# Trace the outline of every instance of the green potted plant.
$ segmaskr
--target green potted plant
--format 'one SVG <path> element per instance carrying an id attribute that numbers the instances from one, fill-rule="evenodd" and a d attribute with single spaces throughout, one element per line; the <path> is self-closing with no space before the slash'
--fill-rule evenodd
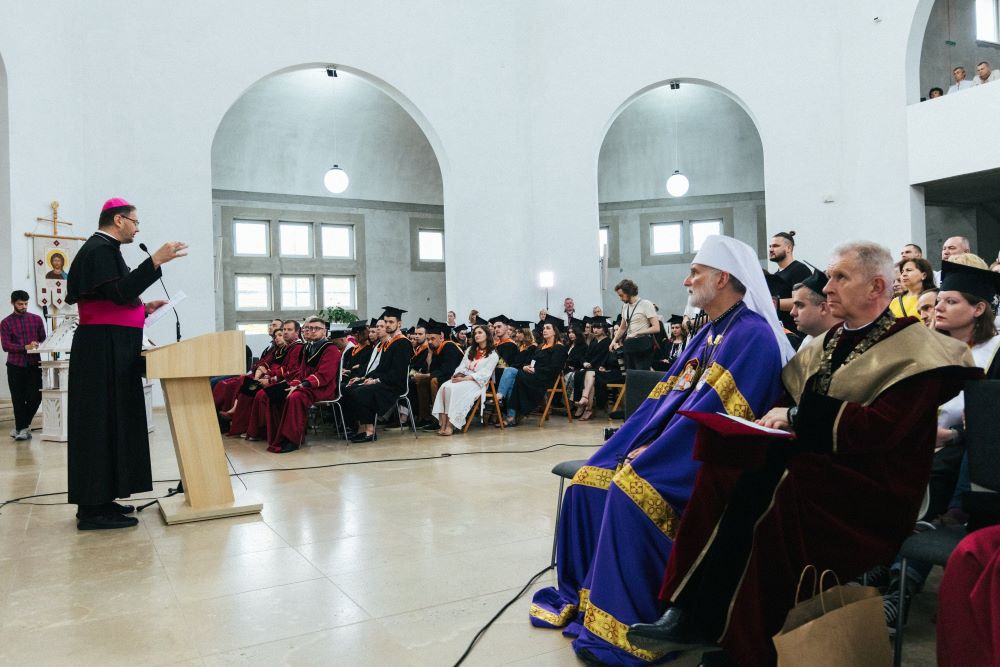
<path id="1" fill-rule="evenodd" d="M 324 308 L 316 314 L 328 323 L 335 323 L 350 324 L 360 319 L 357 315 L 339 306 Z"/>

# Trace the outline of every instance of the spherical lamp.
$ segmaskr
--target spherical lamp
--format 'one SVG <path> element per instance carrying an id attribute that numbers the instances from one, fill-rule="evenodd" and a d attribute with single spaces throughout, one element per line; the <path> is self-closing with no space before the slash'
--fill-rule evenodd
<path id="1" fill-rule="evenodd" d="M 666 187 L 667 191 L 671 196 L 678 197 L 684 196 L 689 191 L 689 179 L 678 170 L 677 170 L 666 180 Z"/>
<path id="2" fill-rule="evenodd" d="M 349 187 L 349 177 L 345 171 L 335 164 L 332 168 L 325 173 L 324 178 L 324 184 L 327 190 L 335 194 L 343 193 Z"/>

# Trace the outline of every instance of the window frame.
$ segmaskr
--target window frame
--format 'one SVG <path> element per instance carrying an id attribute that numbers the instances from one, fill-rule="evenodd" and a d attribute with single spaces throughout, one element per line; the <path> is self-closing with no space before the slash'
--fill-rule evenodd
<path id="1" fill-rule="evenodd" d="M 285 273 L 280 273 L 277 293 L 281 311 L 286 312 L 312 311 L 316 310 L 317 297 L 315 276 L 311 274 Z M 285 305 L 285 298 L 284 281 L 287 279 L 307 279 L 309 286 L 309 304 L 305 306 L 297 305 Z"/>
<path id="2" fill-rule="evenodd" d="M 734 237 L 734 208 L 672 209 L 665 208 L 659 211 L 640 214 L 639 219 L 640 226 L 641 266 L 680 264 L 689 264 L 696 254 L 691 247 L 693 241 L 691 227 L 692 222 L 722 221 L 722 234 Z M 656 254 L 652 252 L 652 233 L 650 226 L 664 223 L 678 223 L 682 225 L 681 235 L 682 251 L 678 253 L 664 253 Z"/>
<path id="3" fill-rule="evenodd" d="M 973 10 L 974 16 L 976 41 L 978 46 L 1000 47 L 1000 0 L 985 0 L 992 4 L 993 16 L 993 35 L 995 39 L 989 39 L 980 37 L 978 11 L 978 4 L 980 0 L 976 0 L 973 4 Z M 974 68 L 970 79 L 976 76 Z"/>
<path id="4" fill-rule="evenodd" d="M 263 259 L 271 256 L 270 220 L 262 219 L 233 218 L 230 224 L 231 250 L 234 257 Z M 236 245 L 237 241 L 236 226 L 241 225 L 258 225 L 264 227 L 264 234 L 265 250 L 263 254 L 242 253 L 237 252 Z"/>
<path id="5" fill-rule="evenodd" d="M 664 221 L 651 222 L 647 227 L 649 251 L 653 256 L 660 257 L 670 257 L 685 254 L 685 230 L 687 226 L 684 220 L 662 220 Z M 676 228 L 679 248 L 675 251 L 657 251 L 655 248 L 655 232 L 657 228 Z"/>
<path id="6" fill-rule="evenodd" d="M 418 272 L 444 272 L 446 265 L 446 245 L 444 222 L 443 217 L 437 216 L 411 216 L 409 220 L 410 226 L 410 257 L 411 271 Z M 419 253 L 419 235 L 420 231 L 440 231 L 442 235 L 442 248 L 445 253 L 445 260 L 421 260 Z"/>
<path id="7" fill-rule="evenodd" d="M 321 309 L 336 307 L 336 305 L 326 305 L 326 279 L 332 279 L 345 278 L 349 280 L 350 284 L 350 304 L 345 306 L 344 305 L 338 306 L 347 310 L 352 310 L 356 308 L 357 296 L 357 277 L 354 275 L 336 274 L 332 275 L 327 273 L 321 276 L 321 283 L 323 288 L 322 299 L 317 300 L 317 303 L 323 304 Z"/>
<path id="8" fill-rule="evenodd" d="M 418 241 L 417 246 L 418 259 L 420 262 L 437 263 L 444 263 L 444 229 L 420 228 L 417 233 L 417 237 Z M 428 258 L 423 257 L 421 252 L 422 248 L 421 238 L 423 234 L 431 235 L 435 235 L 440 238 L 441 254 L 440 259 Z"/>
<path id="9" fill-rule="evenodd" d="M 277 256 L 283 259 L 310 259 L 315 258 L 316 254 L 315 249 L 316 242 L 314 230 L 315 223 L 278 219 L 278 251 Z M 307 254 L 294 254 L 286 253 L 281 238 L 281 230 L 285 227 L 301 227 L 306 229 L 307 237 L 306 248 L 307 246 Z"/>
<path id="10" fill-rule="evenodd" d="M 238 273 L 234 275 L 233 285 L 234 295 L 233 302 L 237 312 L 268 312 L 273 310 L 274 300 L 274 295 L 273 280 L 271 275 L 266 273 Z M 265 281 L 265 288 L 266 302 L 265 306 L 249 306 L 241 307 L 239 303 L 239 295 L 240 291 L 238 286 L 241 278 L 263 278 Z"/>
<path id="11" fill-rule="evenodd" d="M 349 224 L 325 222 L 320 222 L 318 226 L 319 228 L 319 239 L 318 237 L 319 251 L 317 254 L 318 259 L 325 260 L 354 260 L 356 255 L 354 226 Z M 327 228 L 346 229 L 348 236 L 348 255 L 340 255 L 326 254 L 326 245 L 323 237 L 323 233 Z"/>

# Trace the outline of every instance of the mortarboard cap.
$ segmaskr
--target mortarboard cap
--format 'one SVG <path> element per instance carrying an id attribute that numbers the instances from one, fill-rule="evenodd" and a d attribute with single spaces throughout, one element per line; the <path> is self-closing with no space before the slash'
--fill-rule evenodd
<path id="1" fill-rule="evenodd" d="M 369 324 L 369 328 L 373 328 L 377 326 L 377 323 L 380 318 L 372 318 Z"/>
<path id="2" fill-rule="evenodd" d="M 502 314 L 489 319 L 488 321 L 490 324 L 494 324 L 498 322 L 505 324 L 510 324 L 511 320 Z"/>
<path id="3" fill-rule="evenodd" d="M 582 329 L 589 318 L 580 319 L 573 317 L 570 320 L 570 327 L 575 328 Z"/>
<path id="4" fill-rule="evenodd" d="M 408 336 L 414 334 L 414 327 L 410 327 L 410 328 L 404 330 L 403 333 Z"/>
<path id="5" fill-rule="evenodd" d="M 426 328 L 428 325 L 428 321 L 423 318 L 419 318 L 417 323 L 416 326 L 419 327 Z"/>
<path id="6" fill-rule="evenodd" d="M 477 315 L 473 324 L 478 325 L 485 325 L 489 324 L 489 322 L 481 317 Z"/>
<path id="7" fill-rule="evenodd" d="M 351 332 L 360 332 L 368 327 L 368 322 L 362 319 L 356 321 L 351 324 L 350 329 Z"/>
<path id="8" fill-rule="evenodd" d="M 560 318 L 550 315 L 546 315 L 545 318 L 538 323 L 538 328 L 540 329 L 546 324 L 551 324 L 555 329 L 558 332 L 562 331 L 564 327 L 564 323 Z"/>
<path id="9" fill-rule="evenodd" d="M 383 312 L 380 318 L 390 317 L 394 317 L 398 319 L 402 319 L 402 315 L 408 311 L 392 306 L 386 306 L 382 307 Z"/>
<path id="10" fill-rule="evenodd" d="M 941 282 L 940 291 L 955 291 L 964 292 L 980 298 L 992 304 L 994 298 L 1000 291 L 1000 273 L 988 270 L 942 260 Z"/>
<path id="11" fill-rule="evenodd" d="M 515 327 L 519 329 L 527 328 L 531 327 L 532 323 L 531 321 L 517 320 L 509 320 L 508 324 Z"/>
<path id="12" fill-rule="evenodd" d="M 683 324 L 683 315 L 672 314 L 668 320 L 668 324 L 672 325 L 675 324 Z"/>
<path id="13" fill-rule="evenodd" d="M 814 269 L 811 275 L 802 281 L 801 284 L 821 296 L 825 296 L 823 290 L 829 280 L 826 274 L 818 270 Z"/>
<path id="14" fill-rule="evenodd" d="M 465 324 L 464 323 L 462 324 L 457 326 L 453 328 L 454 333 L 459 333 L 467 331 L 469 327 Z"/>
<path id="15" fill-rule="evenodd" d="M 348 330 L 343 328 L 338 328 L 329 330 L 328 338 L 331 340 L 342 338 L 345 338 L 348 334 Z"/>

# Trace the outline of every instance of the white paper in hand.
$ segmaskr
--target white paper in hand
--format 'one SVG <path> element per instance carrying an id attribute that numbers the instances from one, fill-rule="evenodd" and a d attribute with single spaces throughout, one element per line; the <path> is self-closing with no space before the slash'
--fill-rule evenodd
<path id="1" fill-rule="evenodd" d="M 145 320 L 145 326 L 152 326 L 166 315 L 170 311 L 174 309 L 177 304 L 181 302 L 186 298 L 186 294 L 182 291 L 175 292 L 175 297 L 148 315 Z"/>
<path id="2" fill-rule="evenodd" d="M 763 426 L 756 423 L 737 416 L 728 414 L 724 412 L 717 412 L 717 414 L 756 430 L 768 434 L 781 436 L 786 438 L 791 435 L 788 431 Z"/>

